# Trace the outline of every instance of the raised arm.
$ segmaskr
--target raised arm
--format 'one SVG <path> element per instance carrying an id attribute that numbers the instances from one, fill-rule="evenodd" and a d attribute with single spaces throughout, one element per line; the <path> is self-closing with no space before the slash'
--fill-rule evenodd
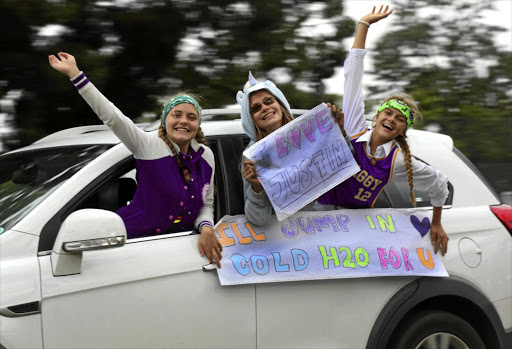
<path id="1" fill-rule="evenodd" d="M 358 23 L 357 29 L 352 48 L 364 49 L 365 47 L 366 38 L 368 30 L 371 24 L 375 23 L 379 21 L 384 18 L 388 17 L 394 10 L 388 10 L 389 6 L 386 6 L 383 11 L 383 6 L 381 5 L 377 13 L 374 5 L 372 12 L 362 17 Z"/>
<path id="2" fill-rule="evenodd" d="M 353 46 L 346 58 L 344 65 L 344 75 L 345 79 L 344 84 L 343 111 L 345 115 L 344 126 L 347 133 L 350 137 L 356 137 L 366 130 L 367 126 L 364 114 L 364 109 L 363 90 L 362 83 L 364 71 L 365 43 L 368 30 L 370 25 L 390 15 L 393 10 L 383 9 L 382 5 L 377 13 L 374 6 L 372 12 L 362 17 L 357 28 Z"/>
<path id="3" fill-rule="evenodd" d="M 145 158 L 150 148 L 149 143 L 154 141 L 149 135 L 137 127 L 130 118 L 127 117 L 96 88 L 78 68 L 74 56 L 60 51 L 57 58 L 55 55 L 49 55 L 49 64 L 56 70 L 68 76 L 77 89 L 80 94 L 98 116 L 116 135 L 137 158 Z"/>

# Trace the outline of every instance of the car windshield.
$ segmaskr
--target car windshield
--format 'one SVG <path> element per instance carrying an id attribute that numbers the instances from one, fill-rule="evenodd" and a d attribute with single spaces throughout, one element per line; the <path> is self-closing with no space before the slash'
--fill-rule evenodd
<path id="1" fill-rule="evenodd" d="M 68 179 L 92 160 L 108 149 L 112 145 L 83 145 L 77 146 L 49 148 L 27 151 L 0 156 L 0 234 L 12 227 Z"/>

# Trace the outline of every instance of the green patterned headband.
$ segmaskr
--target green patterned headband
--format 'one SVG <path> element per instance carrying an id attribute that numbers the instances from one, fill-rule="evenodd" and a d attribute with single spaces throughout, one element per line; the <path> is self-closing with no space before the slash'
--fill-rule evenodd
<path id="1" fill-rule="evenodd" d="M 201 122 L 201 109 L 199 105 L 195 99 L 187 95 L 179 95 L 170 100 L 165 107 L 162 113 L 162 125 L 165 130 L 165 124 L 166 118 L 170 110 L 176 106 L 180 104 L 187 103 L 192 104 L 197 110 L 199 118 L 199 122 Z"/>
<path id="2" fill-rule="evenodd" d="M 399 111 L 406 117 L 407 121 L 407 128 L 411 127 L 414 123 L 415 117 L 414 118 L 414 113 L 411 109 L 405 102 L 398 100 L 394 99 L 392 99 L 382 104 L 378 109 L 379 113 L 384 110 L 389 108 L 393 108 L 398 110 Z"/>

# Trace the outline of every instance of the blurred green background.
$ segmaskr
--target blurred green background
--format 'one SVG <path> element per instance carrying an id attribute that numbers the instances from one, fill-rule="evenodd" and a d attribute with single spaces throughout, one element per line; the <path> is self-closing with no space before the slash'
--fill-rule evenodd
<path id="1" fill-rule="evenodd" d="M 342 104 L 342 79 L 334 95 L 325 82 L 338 73 L 350 46 L 357 20 L 378 3 L 367 1 L 316 1 L 294 0 L 263 1 L 197 0 L 125 0 L 109 1 L 75 0 L 0 0 L 0 153 L 26 145 L 50 133 L 73 126 L 95 124 L 99 121 L 66 78 L 49 67 L 47 56 L 63 50 L 76 56 L 79 66 L 103 93 L 127 115 L 138 121 L 157 120 L 165 99 L 180 90 L 191 90 L 203 97 L 202 108 L 216 108 L 235 104 L 235 94 L 244 85 L 249 69 L 258 80 L 269 78 L 281 88 L 294 108 L 310 109 L 324 100 Z M 512 194 L 512 55 L 510 45 L 500 46 L 495 38 L 505 31 L 502 23 L 488 19 L 498 1 L 450 0 L 387 1 L 395 11 L 384 26 L 378 23 L 370 29 L 370 35 L 379 38 L 368 47 L 366 108 L 369 114 L 381 100 L 392 93 L 402 91 L 410 93 L 419 103 L 426 122 L 419 127 L 450 135 L 459 149 L 485 174 L 498 193 Z M 347 15 L 348 5 L 357 16 Z"/>

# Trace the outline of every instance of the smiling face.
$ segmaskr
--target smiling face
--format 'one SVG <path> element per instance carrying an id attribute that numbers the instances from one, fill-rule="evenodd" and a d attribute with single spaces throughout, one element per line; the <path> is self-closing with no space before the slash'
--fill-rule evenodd
<path id="1" fill-rule="evenodd" d="M 177 144 L 181 152 L 187 153 L 190 142 L 197 134 L 199 127 L 199 117 L 198 112 L 194 106 L 188 103 L 183 103 L 176 106 L 170 110 L 165 121 L 167 134 L 174 143 Z"/>
<path id="2" fill-rule="evenodd" d="M 376 117 L 374 131 L 375 136 L 379 138 L 383 143 L 390 141 L 400 136 L 404 136 L 406 132 L 407 124 L 407 119 L 401 112 L 396 109 L 392 108 L 388 108 L 380 112 Z"/>
<path id="3" fill-rule="evenodd" d="M 251 94 L 249 99 L 251 112 L 255 125 L 263 131 L 263 137 L 271 133 L 283 125 L 283 113 L 280 104 L 273 94 L 266 90 L 259 90 Z"/>

